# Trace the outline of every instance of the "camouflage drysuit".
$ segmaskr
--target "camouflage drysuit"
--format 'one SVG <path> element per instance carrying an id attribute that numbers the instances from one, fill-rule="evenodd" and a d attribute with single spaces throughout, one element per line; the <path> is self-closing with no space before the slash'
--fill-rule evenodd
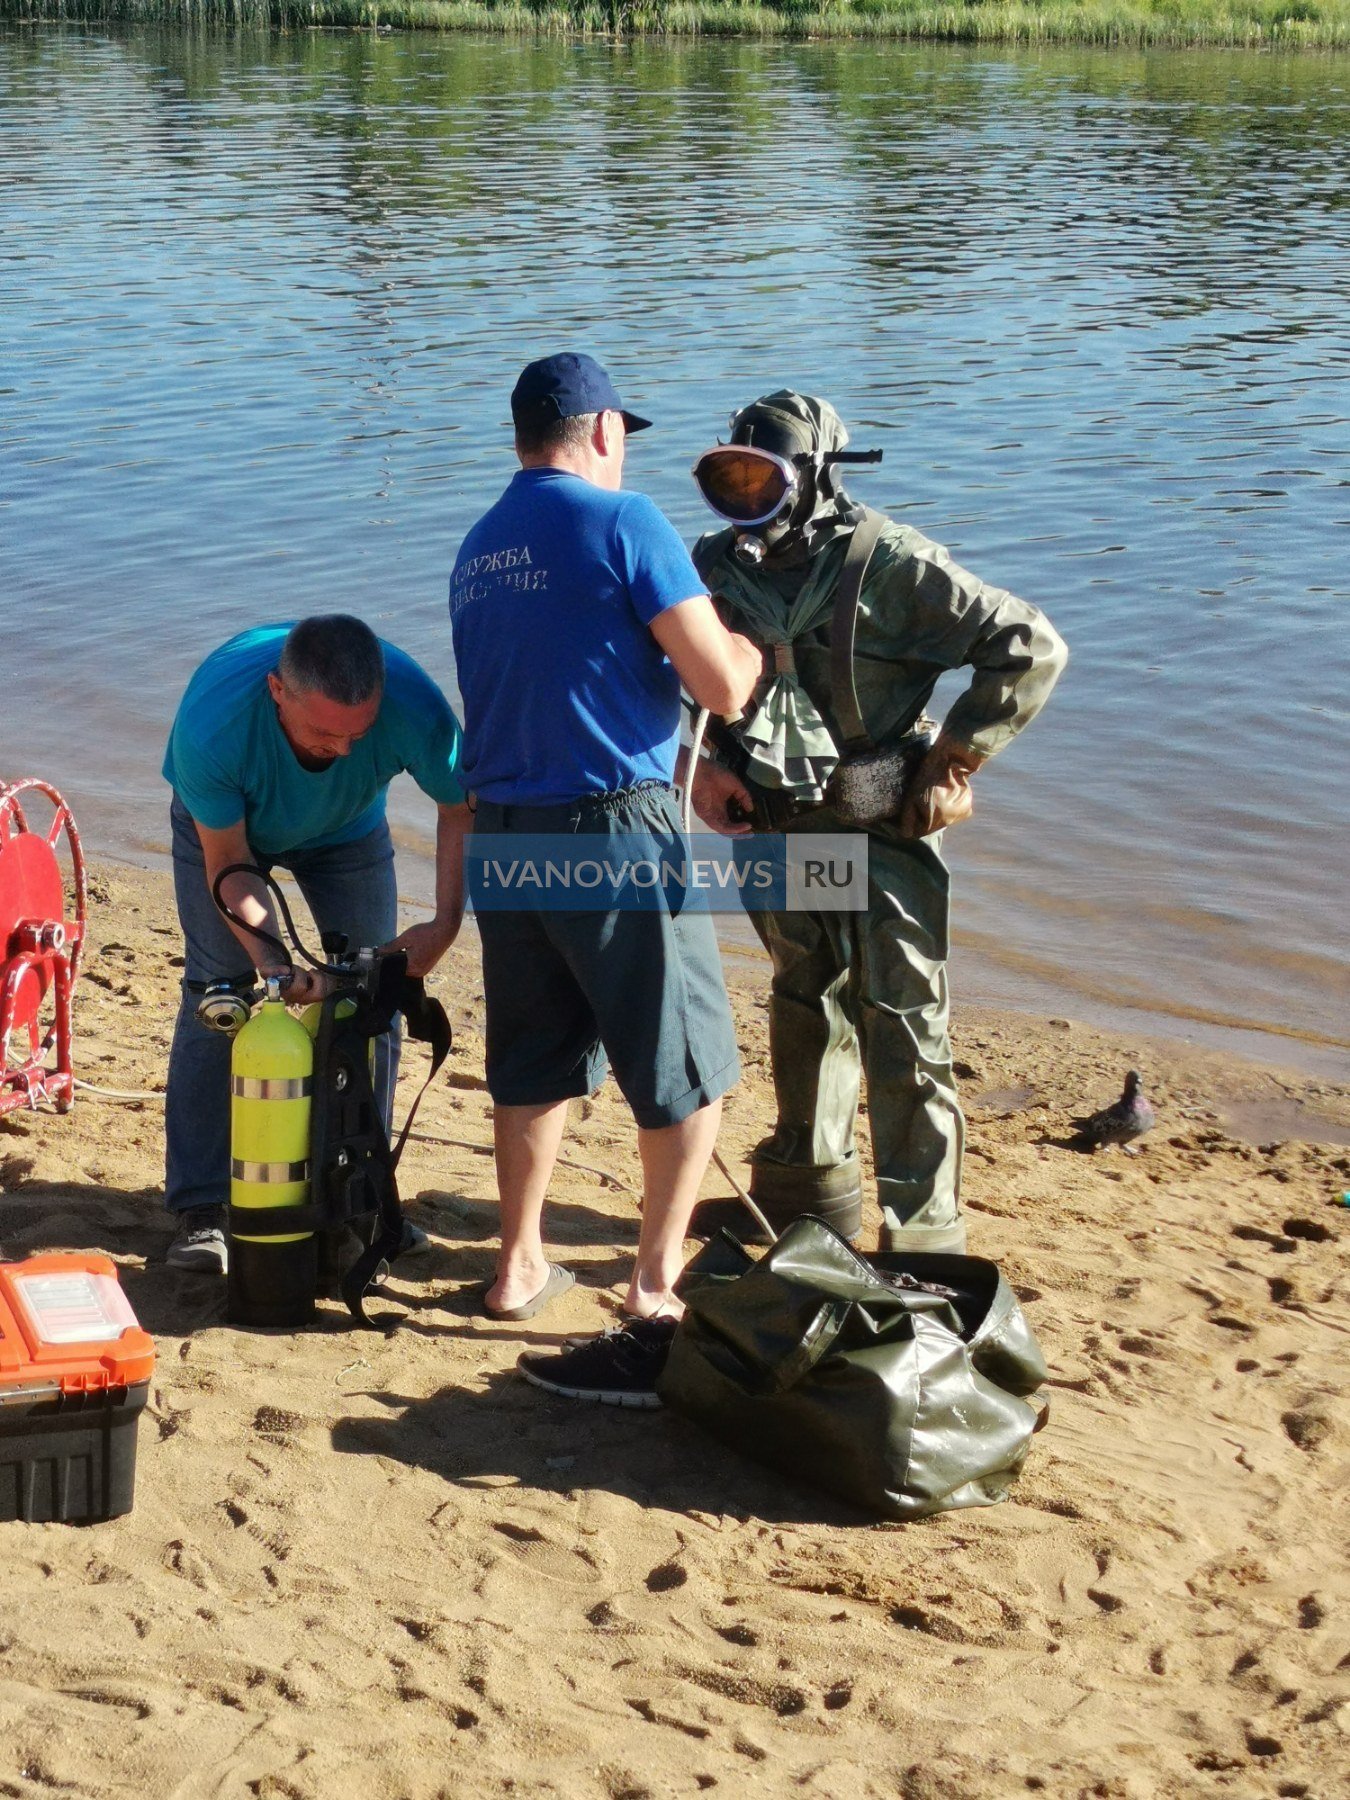
<path id="1" fill-rule="evenodd" d="M 817 1211 L 856 1231 L 859 1184 L 853 1133 L 863 1066 L 885 1247 L 959 1252 L 965 1245 L 959 1200 L 964 1124 L 953 1075 L 948 1030 L 949 875 L 941 854 L 941 832 L 911 839 L 887 822 L 869 828 L 869 903 L 866 913 L 769 913 L 753 920 L 773 962 L 769 1033 L 778 1112 L 776 1130 L 755 1151 L 750 1189 L 777 1225 L 801 1211 Z M 876 745 L 893 745 L 913 732 L 943 671 L 970 666 L 974 677 L 946 716 L 942 732 L 984 759 L 1002 750 L 1042 707 L 1067 660 L 1065 645 L 1037 608 L 974 577 L 914 528 L 886 521 L 861 591 L 855 646 L 855 680 L 863 721 Z M 694 560 L 727 623 L 775 653 L 749 744 L 750 774 L 762 785 L 808 803 L 816 799 L 841 737 L 831 702 L 830 613 L 852 526 L 832 521 L 793 569 L 791 551 L 751 568 L 734 556 L 735 528 L 708 534 L 695 547 Z M 768 398 L 801 419 L 819 448 L 839 448 L 848 438 L 827 404 L 785 392 Z M 848 830 L 823 804 L 798 813 L 785 829 L 824 832 Z"/>

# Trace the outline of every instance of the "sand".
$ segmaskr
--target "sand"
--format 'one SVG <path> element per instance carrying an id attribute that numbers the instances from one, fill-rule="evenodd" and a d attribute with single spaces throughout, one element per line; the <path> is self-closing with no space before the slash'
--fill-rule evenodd
<path id="1" fill-rule="evenodd" d="M 579 1286 L 535 1322 L 510 1328 L 472 1316 L 495 1247 L 492 1161 L 476 1149 L 418 1142 L 407 1157 L 405 1194 L 434 1247 L 389 1284 L 406 1321 L 393 1337 L 353 1332 L 337 1307 L 305 1335 L 228 1330 L 217 1284 L 165 1268 L 159 1107 L 81 1099 L 71 1116 L 24 1116 L 0 1125 L 0 1242 L 9 1258 L 52 1247 L 106 1249 L 159 1349 L 131 1516 L 97 1528 L 0 1526 L 0 1796 L 303 1797 L 789 1795 L 957 1800 L 970 1796 L 1341 1795 L 1350 1783 L 1350 1602 L 1345 1575 L 1347 1421 L 1340 1396 L 1350 1333 L 1350 1215 L 1333 1205 L 1350 1180 L 1350 1089 L 1187 1047 L 1106 1034 L 1064 1021 L 960 1010 L 956 1035 L 971 1123 L 967 1179 L 973 1250 L 999 1260 L 1023 1299 L 1052 1367 L 1052 1417 L 1008 1503 L 904 1526 L 872 1524 L 713 1445 L 680 1420 L 551 1401 L 512 1374 L 518 1352 L 609 1321 L 635 1236 L 634 1134 L 613 1088 L 576 1110 L 553 1212 L 553 1242 Z M 165 879 L 112 867 L 95 880 L 91 954 L 77 1003 L 79 1073 L 104 1087 L 162 1088 L 178 947 Z M 487 1144 L 477 949 L 466 937 L 436 979 L 459 1031 L 449 1071 L 423 1107 L 426 1133 Z M 761 967 L 738 958 L 733 985 L 747 1074 L 729 1104 L 723 1147 L 743 1154 L 770 1118 Z M 1083 1155 L 1064 1146 L 1069 1115 L 1114 1097 L 1126 1067 L 1141 1067 L 1161 1121 L 1136 1154 Z"/>

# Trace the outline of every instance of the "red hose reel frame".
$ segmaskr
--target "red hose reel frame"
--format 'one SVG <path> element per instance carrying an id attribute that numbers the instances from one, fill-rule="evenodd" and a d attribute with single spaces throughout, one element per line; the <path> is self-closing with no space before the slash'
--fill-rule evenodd
<path id="1" fill-rule="evenodd" d="M 22 778 L 0 786 L 0 1116 L 18 1108 L 36 1109 L 44 1100 L 52 1102 L 59 1113 L 68 1111 L 75 1097 L 72 1061 L 72 1000 L 85 939 L 87 902 L 85 865 L 77 827 L 66 801 L 53 786 L 36 778 Z M 39 793 L 53 804 L 54 817 L 46 834 L 30 828 L 19 795 Z M 65 883 L 56 848 L 65 835 L 73 871 L 75 917 L 67 919 Z M 47 1063 L 54 1045 L 54 1067 Z"/>

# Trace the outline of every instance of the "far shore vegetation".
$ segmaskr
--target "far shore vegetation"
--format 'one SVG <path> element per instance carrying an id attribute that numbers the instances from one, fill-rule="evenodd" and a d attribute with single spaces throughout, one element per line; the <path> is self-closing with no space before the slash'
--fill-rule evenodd
<path id="1" fill-rule="evenodd" d="M 711 36 L 790 39 L 897 38 L 1032 45 L 1074 44 L 1129 47 L 1236 47 L 1271 50 L 1350 50 L 1350 0 L 1031 0 L 782 0 L 767 6 L 733 0 L 533 0 L 532 4 L 483 0 L 0 0 L 0 18 L 7 21 L 218 25 L 293 30 L 314 28 L 464 30 L 551 34 Z"/>

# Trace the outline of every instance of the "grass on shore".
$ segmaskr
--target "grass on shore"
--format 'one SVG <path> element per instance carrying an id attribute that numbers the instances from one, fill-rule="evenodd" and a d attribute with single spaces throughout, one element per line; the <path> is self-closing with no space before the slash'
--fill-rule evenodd
<path id="1" fill-rule="evenodd" d="M 736 0 L 533 0 L 532 4 L 478 0 L 0 0 L 0 17 L 10 20 L 219 24 L 283 28 L 331 27 L 498 31 L 516 33 L 664 34 L 793 38 L 887 37 L 953 41 L 1146 47 L 1200 46 L 1299 49 L 1350 49 L 1350 0 L 1039 0 L 782 0 L 771 6 Z"/>

